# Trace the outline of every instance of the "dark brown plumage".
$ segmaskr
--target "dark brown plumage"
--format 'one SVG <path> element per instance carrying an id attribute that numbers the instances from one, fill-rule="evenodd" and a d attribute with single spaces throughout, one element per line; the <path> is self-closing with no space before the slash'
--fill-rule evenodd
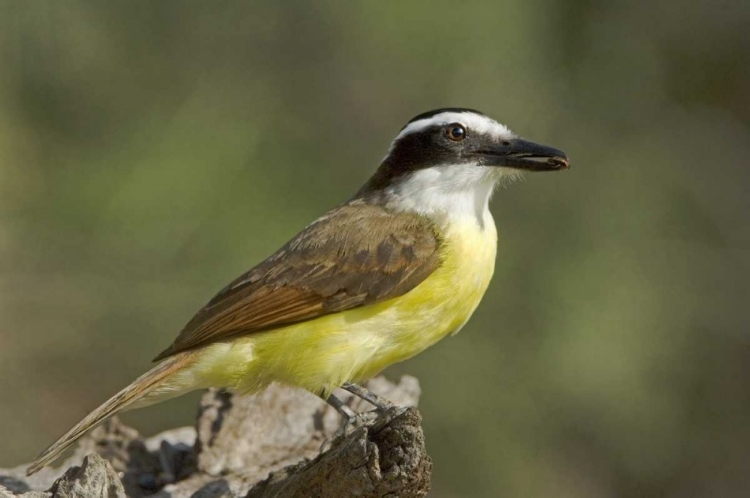
<path id="1" fill-rule="evenodd" d="M 435 270 L 439 264 L 438 252 L 440 238 L 432 222 L 423 216 L 411 213 L 394 213 L 381 206 L 367 204 L 361 200 L 355 200 L 335 208 L 306 228 L 270 257 L 229 284 L 190 320 L 170 347 L 157 356 L 156 361 L 180 352 L 238 336 L 311 319 L 360 306 L 380 302 L 400 296 L 414 288 Z"/>

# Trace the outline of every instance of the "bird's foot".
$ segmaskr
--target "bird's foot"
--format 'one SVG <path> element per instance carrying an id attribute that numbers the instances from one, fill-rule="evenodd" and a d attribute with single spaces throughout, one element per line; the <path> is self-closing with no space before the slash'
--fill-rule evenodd
<path id="1" fill-rule="evenodd" d="M 374 410 L 355 414 L 353 417 L 345 418 L 340 427 L 334 435 L 334 438 L 346 436 L 349 429 L 355 430 L 360 427 L 366 425 L 377 418 L 378 414 L 378 410 Z"/>
<path id="2" fill-rule="evenodd" d="M 362 387 L 355 384 L 345 383 L 342 388 L 372 404 L 375 408 L 375 410 L 357 413 L 337 397 L 334 395 L 329 395 L 325 400 L 331 406 L 342 416 L 343 420 L 339 429 L 335 432 L 331 438 L 325 440 L 321 446 L 320 450 L 321 454 L 329 448 L 333 441 L 350 433 L 350 429 L 354 430 L 373 421 L 382 414 L 393 408 L 395 405 L 384 398 Z"/>

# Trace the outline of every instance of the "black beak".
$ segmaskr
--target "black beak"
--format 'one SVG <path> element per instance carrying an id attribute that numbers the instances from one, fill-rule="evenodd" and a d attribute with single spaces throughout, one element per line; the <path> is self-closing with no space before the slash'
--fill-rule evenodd
<path id="1" fill-rule="evenodd" d="M 500 166 L 518 169 L 536 171 L 554 171 L 570 168 L 569 160 L 564 152 L 554 148 L 538 144 L 518 138 L 514 138 L 496 143 L 477 151 L 473 154 L 480 157 L 480 164 L 490 166 Z"/>

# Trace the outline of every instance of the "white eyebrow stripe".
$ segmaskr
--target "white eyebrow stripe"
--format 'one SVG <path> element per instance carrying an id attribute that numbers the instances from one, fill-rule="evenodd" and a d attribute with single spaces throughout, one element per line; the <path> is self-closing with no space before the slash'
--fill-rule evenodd
<path id="1" fill-rule="evenodd" d="M 416 132 L 435 125 L 444 125 L 456 122 L 463 124 L 471 131 L 475 131 L 481 133 L 493 134 L 497 136 L 513 136 L 513 133 L 505 126 L 488 117 L 470 112 L 444 112 L 427 118 L 418 120 L 408 124 L 398 135 L 395 140 L 399 139 L 406 135 Z"/>

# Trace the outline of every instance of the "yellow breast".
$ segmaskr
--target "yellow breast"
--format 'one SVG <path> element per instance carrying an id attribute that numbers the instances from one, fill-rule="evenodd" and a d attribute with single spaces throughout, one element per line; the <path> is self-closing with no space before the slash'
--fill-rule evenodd
<path id="1" fill-rule="evenodd" d="M 422 283 L 406 295 L 387 303 L 399 316 L 394 331 L 386 336 L 390 342 L 373 360 L 369 374 L 374 374 L 391 364 L 408 358 L 422 351 L 447 335 L 457 333 L 469 319 L 481 300 L 493 275 L 496 255 L 497 233 L 491 215 L 487 214 L 483 228 L 472 219 L 453 223 L 445 230 L 441 266 Z"/>
<path id="2" fill-rule="evenodd" d="M 244 391 L 255 391 L 274 381 L 295 385 L 316 392 L 327 392 L 347 381 L 360 381 L 375 375 L 389 365 L 412 357 L 451 333 L 456 333 L 467 321 L 479 303 L 488 286 L 494 270 L 497 236 L 494 223 L 488 211 L 482 227 L 473 219 L 454 221 L 444 230 L 440 267 L 419 285 L 405 295 L 391 300 L 248 336 L 229 343 L 211 345 L 207 348 L 194 374 L 206 385 L 225 386 Z"/>

